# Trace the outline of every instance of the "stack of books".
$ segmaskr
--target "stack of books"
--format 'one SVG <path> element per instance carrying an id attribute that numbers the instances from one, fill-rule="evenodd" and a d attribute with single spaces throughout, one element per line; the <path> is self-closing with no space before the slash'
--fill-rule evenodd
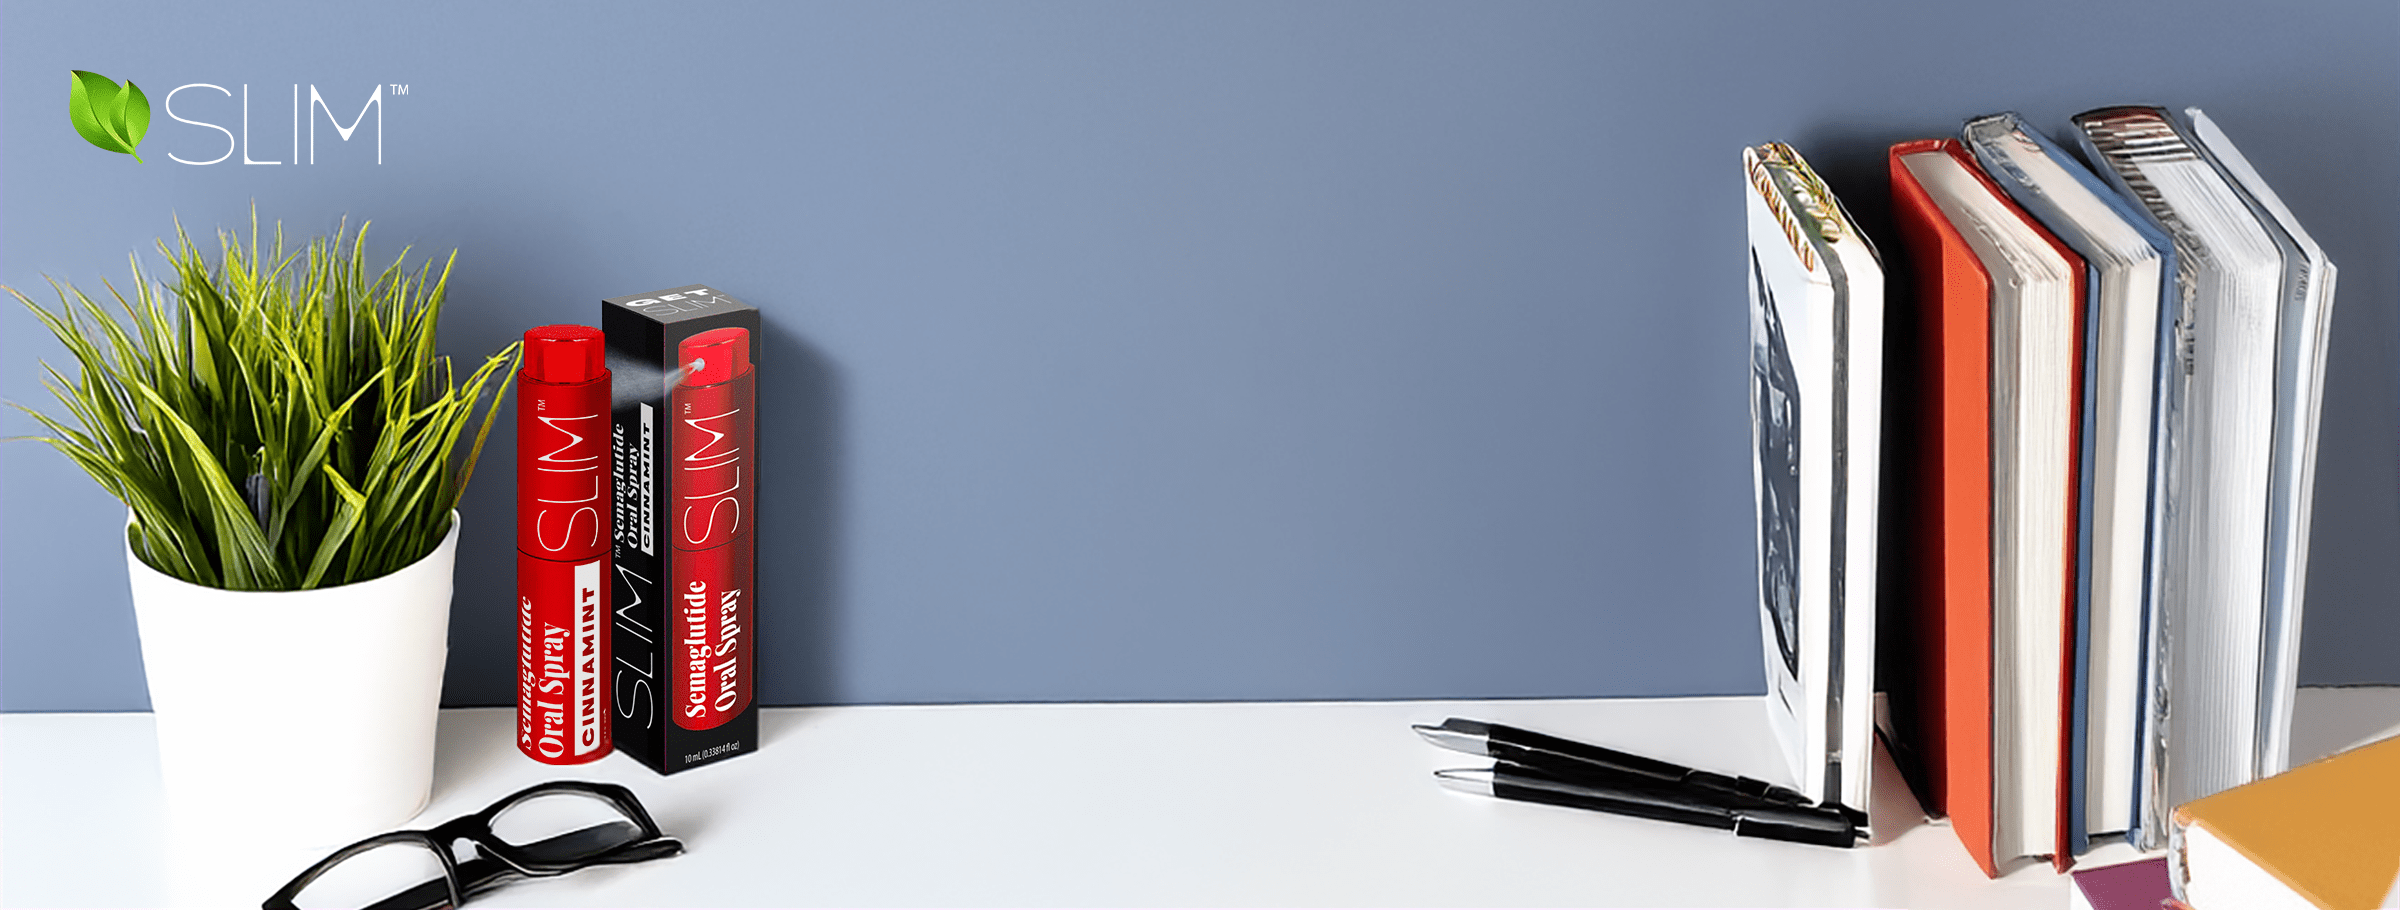
<path id="1" fill-rule="evenodd" d="M 1812 797 L 1862 811 L 1874 690 L 1891 699 L 1883 731 L 1928 809 L 1944 815 L 1987 875 L 2028 857 L 2066 867 L 2097 837 L 2123 834 L 2143 850 L 2163 847 L 2173 807 L 2286 769 L 2333 265 L 2252 166 L 2201 111 L 2118 106 L 2075 116 L 2068 132 L 2083 161 L 2012 113 L 1970 119 L 1958 137 L 1899 143 L 1888 156 L 1897 257 L 1888 308 L 1881 257 L 1798 154 L 1777 144 L 1745 151 L 1750 203 L 1752 386 L 1762 629 L 1774 722 L 1797 777 Z M 1885 659 L 1876 685 L 1878 615 Z"/>

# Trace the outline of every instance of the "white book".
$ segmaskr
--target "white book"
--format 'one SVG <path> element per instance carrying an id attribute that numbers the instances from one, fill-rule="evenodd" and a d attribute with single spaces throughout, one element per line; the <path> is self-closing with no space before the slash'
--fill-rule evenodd
<path id="1" fill-rule="evenodd" d="M 1828 800 L 1866 814 L 1873 749 L 1878 546 L 1881 476 L 1884 322 L 1884 276 L 1878 254 L 1835 195 L 1796 152 L 1778 145 L 1781 156 L 1768 162 L 1776 187 L 1807 228 L 1806 236 L 1831 273 L 1836 297 L 1835 383 L 1843 408 L 1834 425 L 1834 502 L 1830 519 L 1837 544 L 1831 578 L 1831 643 L 1826 704 Z"/>
<path id="2" fill-rule="evenodd" d="M 1866 813 L 1872 757 L 1876 547 L 1881 438 L 1883 279 L 1879 258 L 1834 198 L 1797 154 L 1779 143 L 1744 150 L 1750 242 L 1752 408 L 1762 642 L 1769 685 L 1768 712 L 1797 789 L 1812 799 Z"/>
<path id="3" fill-rule="evenodd" d="M 1965 130 L 1966 144 L 1998 186 L 2054 235 L 2084 258 L 2091 273 L 2084 478 L 2088 485 L 2083 520 L 2088 532 L 2081 591 L 2086 661 L 2082 669 L 2084 762 L 2070 773 L 2083 774 L 2082 825 L 2086 836 L 2125 831 L 2133 812 L 2141 674 L 2152 474 L 2151 465 L 2156 367 L 2162 353 L 2160 312 L 2172 294 L 2170 240 L 2093 175 L 2010 113 L 1971 120 Z"/>
<path id="4" fill-rule="evenodd" d="M 2062 662 L 2069 594 L 2070 520 L 2075 378 L 2080 370 L 2075 303 L 2081 276 L 2049 242 L 1957 159 L 1943 152 L 1930 151 L 1901 156 L 1901 162 L 1968 245 L 1990 277 L 1993 518 L 1993 855 L 2002 859 L 2057 853 L 2062 740 Z"/>
<path id="5" fill-rule="evenodd" d="M 2285 252 L 2284 295 L 2278 322 L 2275 422 L 2268 506 L 2267 580 L 2262 653 L 2265 665 L 2260 679 L 2258 777 L 2276 775 L 2289 768 L 2291 715 L 2297 684 L 2298 652 L 2305 587 L 2315 457 L 2336 269 L 2286 206 L 2219 128 L 2198 108 L 2186 109 L 2196 146 L 2209 155 L 2251 201 L 2262 220 L 2278 233 Z"/>
<path id="6" fill-rule="evenodd" d="M 2183 403 L 2162 429 L 2169 498 L 2154 550 L 2154 659 L 2163 699 L 2145 706 L 2142 778 L 2137 787 L 2136 846 L 2151 850 L 2163 845 L 2166 811 L 2257 777 L 2268 534 L 2268 492 L 2272 465 L 2279 311 L 2285 266 L 2278 245 L 2235 187 L 2189 141 L 2162 109 L 2122 106 L 2076 116 L 2080 140 L 2108 179 L 2165 227 L 2175 242 L 2183 298 L 2174 336 L 2183 362 L 2169 377 Z"/>

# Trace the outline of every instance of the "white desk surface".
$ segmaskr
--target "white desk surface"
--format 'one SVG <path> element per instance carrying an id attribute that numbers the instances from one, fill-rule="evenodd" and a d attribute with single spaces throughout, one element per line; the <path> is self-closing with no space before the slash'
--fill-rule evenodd
<path id="1" fill-rule="evenodd" d="M 1885 763 L 1878 765 L 1878 844 L 1849 851 L 1740 838 L 1718 831 L 1455 794 L 1437 787 L 1429 772 L 1475 761 L 1422 743 L 1407 726 L 1459 715 L 1556 732 L 1701 767 L 1766 776 L 1773 767 L 1760 703 L 1748 698 L 1443 702 L 916 706 L 766 710 L 760 752 L 664 779 L 620 755 L 568 770 L 535 765 L 512 750 L 508 709 L 445 710 L 433 797 L 417 828 L 468 813 L 526 784 L 567 777 L 627 783 L 690 851 L 680 858 L 512 884 L 473 906 L 1137 906 L 1474 905 L 2000 908 L 2064 908 L 2065 882 L 2032 862 L 1987 882 L 1946 827 L 1924 824 Z M 164 831 L 151 718 L 145 714 L 13 714 L 0 717 L 0 902 L 10 906 L 141 906 L 181 903 L 251 906 L 327 849 L 214 843 Z M 2311 759 L 2400 728 L 2400 689 L 2303 690 L 2293 755 Z M 2134 857 L 2119 843 L 2086 860 L 2107 863 Z M 217 880 L 196 879 L 191 863 L 213 864 Z"/>

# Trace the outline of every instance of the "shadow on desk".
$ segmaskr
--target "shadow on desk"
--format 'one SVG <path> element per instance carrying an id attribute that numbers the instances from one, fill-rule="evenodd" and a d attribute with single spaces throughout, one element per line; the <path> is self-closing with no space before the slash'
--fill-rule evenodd
<path id="1" fill-rule="evenodd" d="M 2292 733 L 2291 764 L 2296 766 L 2400 734 L 2400 699 L 2391 686 L 2362 686 L 2354 687 L 2304 687 L 2297 692 Z M 1891 843 L 1904 833 L 1924 825 L 1946 826 L 1946 820 L 1927 818 L 1878 737 L 1874 772 L 1870 845 L 1879 846 Z"/>

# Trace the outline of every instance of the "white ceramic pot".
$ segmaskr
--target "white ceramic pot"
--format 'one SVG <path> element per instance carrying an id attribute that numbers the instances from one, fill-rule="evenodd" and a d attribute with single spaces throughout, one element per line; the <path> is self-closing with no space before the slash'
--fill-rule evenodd
<path id="1" fill-rule="evenodd" d="M 156 726 L 163 782 L 171 822 L 183 830 L 201 829 L 286 843 L 335 845 L 397 827 L 420 811 L 429 799 L 459 521 L 453 512 L 449 533 L 429 555 L 394 573 L 359 583 L 307 591 L 247 593 L 199 586 L 161 574 L 127 551 L 132 597 Z"/>

